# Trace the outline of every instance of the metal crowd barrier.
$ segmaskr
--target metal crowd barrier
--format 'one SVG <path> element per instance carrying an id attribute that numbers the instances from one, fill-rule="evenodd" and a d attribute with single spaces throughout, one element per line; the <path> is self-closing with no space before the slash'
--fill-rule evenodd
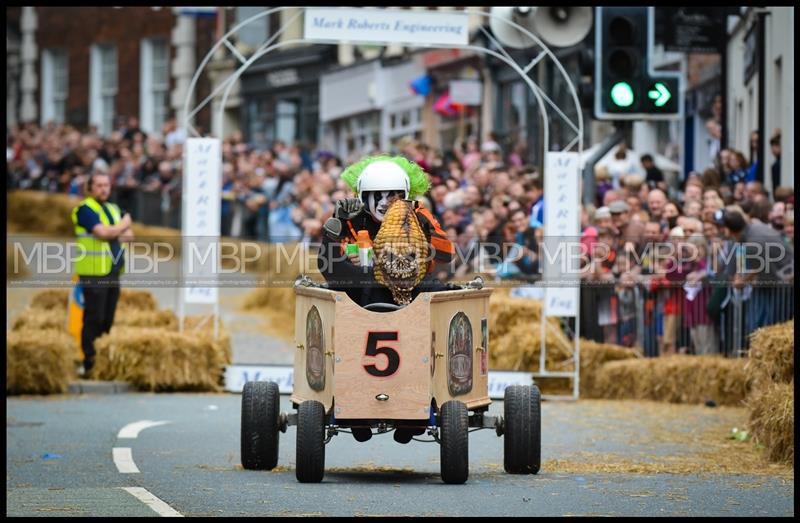
<path id="1" fill-rule="evenodd" d="M 696 297 L 697 302 L 686 302 L 683 289 L 679 287 L 660 288 L 652 291 L 645 285 L 638 284 L 621 292 L 616 285 L 583 284 L 581 291 L 581 336 L 599 342 L 638 348 L 647 358 L 663 355 L 665 340 L 674 339 L 674 352 L 678 353 L 683 349 L 689 354 L 711 353 L 732 357 L 746 356 L 749 350 L 750 336 L 758 328 L 788 321 L 794 317 L 794 284 L 779 284 L 736 290 L 729 286 L 712 286 L 705 283 L 702 292 L 706 295 Z M 716 289 L 719 294 L 717 298 L 719 314 L 715 317 L 708 314 L 707 305 Z M 692 323 L 708 326 L 700 329 L 689 328 Z M 666 311 L 674 312 L 672 319 L 667 319 Z M 670 299 L 674 300 L 672 307 L 667 304 Z"/>

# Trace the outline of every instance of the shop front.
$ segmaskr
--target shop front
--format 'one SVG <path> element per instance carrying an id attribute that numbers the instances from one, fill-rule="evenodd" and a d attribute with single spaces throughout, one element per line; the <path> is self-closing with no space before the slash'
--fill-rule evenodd
<path id="1" fill-rule="evenodd" d="M 271 53 L 256 62 L 241 75 L 241 94 L 243 101 L 242 127 L 247 142 L 257 148 L 266 148 L 278 140 L 289 144 L 298 143 L 314 148 L 319 143 L 320 113 L 319 88 L 321 75 L 337 62 L 336 47 L 329 45 L 308 45 L 279 52 Z"/>

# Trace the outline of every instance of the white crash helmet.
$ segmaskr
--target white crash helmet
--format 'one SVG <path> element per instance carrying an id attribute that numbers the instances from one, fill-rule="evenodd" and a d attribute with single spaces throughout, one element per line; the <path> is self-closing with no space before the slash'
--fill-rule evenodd
<path id="1" fill-rule="evenodd" d="M 364 169 L 357 182 L 357 190 L 359 198 L 364 201 L 363 196 L 365 192 L 376 191 L 404 191 L 403 198 L 407 200 L 410 188 L 410 183 L 408 175 L 400 166 L 393 162 L 389 161 L 379 161 L 371 164 Z"/>

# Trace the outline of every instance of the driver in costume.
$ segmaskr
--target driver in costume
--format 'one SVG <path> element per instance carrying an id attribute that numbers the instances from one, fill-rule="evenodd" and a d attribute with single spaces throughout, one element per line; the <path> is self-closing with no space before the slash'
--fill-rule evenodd
<path id="1" fill-rule="evenodd" d="M 370 239 L 374 241 L 389 205 L 398 199 L 412 200 L 428 191 L 430 183 L 427 175 L 421 167 L 401 156 L 373 156 L 353 164 L 342 173 L 342 178 L 358 197 L 337 200 L 333 216 L 325 222 L 321 250 L 318 259 L 318 268 L 328 282 L 329 288 L 346 292 L 352 300 L 362 306 L 372 303 L 394 303 L 391 292 L 385 287 L 376 282 L 373 267 L 360 267 L 357 255 L 346 256 L 345 250 L 347 243 L 356 243 L 358 230 L 368 230 Z M 416 216 L 429 243 L 430 253 L 427 274 L 414 290 L 413 297 L 420 293 L 458 288 L 444 284 L 432 276 L 435 264 L 448 264 L 454 256 L 454 246 L 431 213 L 418 202 L 414 201 Z"/>

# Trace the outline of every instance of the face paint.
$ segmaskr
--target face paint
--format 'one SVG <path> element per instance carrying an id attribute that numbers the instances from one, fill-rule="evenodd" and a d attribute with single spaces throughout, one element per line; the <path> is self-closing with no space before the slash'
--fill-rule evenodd
<path id="1" fill-rule="evenodd" d="M 367 194 L 366 206 L 368 211 L 374 218 L 380 222 L 382 222 L 390 204 L 394 202 L 397 199 L 402 198 L 403 193 L 400 191 L 372 191 Z"/>

